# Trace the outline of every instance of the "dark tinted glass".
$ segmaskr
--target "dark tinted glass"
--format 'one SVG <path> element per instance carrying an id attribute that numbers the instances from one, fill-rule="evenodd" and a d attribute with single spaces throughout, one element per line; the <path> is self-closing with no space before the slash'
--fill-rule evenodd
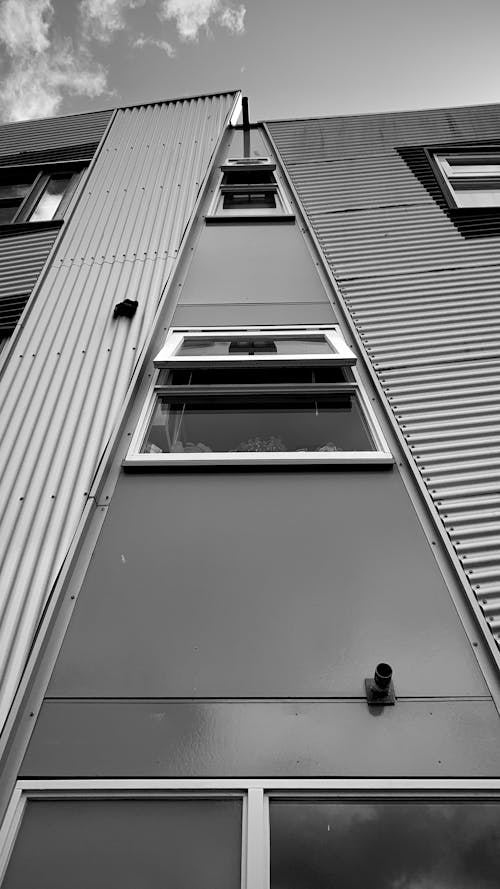
<path id="1" fill-rule="evenodd" d="M 16 214 L 20 204 L 20 202 L 14 201 L 2 201 L 0 204 L 0 224 L 7 224 L 11 222 Z"/>
<path id="2" fill-rule="evenodd" d="M 229 367 L 191 368 L 170 370 L 166 370 L 161 373 L 159 380 L 159 385 L 223 385 L 227 384 L 238 385 L 282 384 L 309 383 L 339 383 L 347 381 L 346 372 L 341 366 L 333 366 L 325 364 L 324 367 L 289 366 L 261 367 L 256 366 L 239 368 Z"/>
<path id="3" fill-rule="evenodd" d="M 232 193 L 224 195 L 223 204 L 223 209 L 230 209 L 245 208 L 249 207 L 254 208 L 274 208 L 276 205 L 275 194 L 272 192 L 261 192 L 257 190 L 251 190 L 253 191 Z"/>
<path id="4" fill-rule="evenodd" d="M 257 169 L 249 171 L 233 171 L 224 173 L 222 185 L 238 186 L 272 184 L 276 183 L 274 172 L 261 170 Z"/>
<path id="5" fill-rule="evenodd" d="M 241 800 L 170 800 L 30 801 L 21 828 L 6 874 L 2 889 L 237 889 L 241 881 Z"/>
<path id="6" fill-rule="evenodd" d="M 141 452 L 151 453 L 308 452 L 360 451 L 373 450 L 373 445 L 369 437 L 355 396 L 345 395 L 329 395 L 327 399 L 295 398 L 286 401 L 273 397 L 256 400 L 221 399 L 217 401 L 176 401 L 163 396 L 159 399 Z"/>
<path id="7" fill-rule="evenodd" d="M 7 199 L 11 199 L 22 200 L 25 196 L 31 187 L 32 183 L 0 183 L 0 201 Z"/>
<path id="8" fill-rule="evenodd" d="M 271 802 L 271 889 L 357 889 L 362 886 L 371 889 L 497 889 L 500 884 L 500 803 L 392 803 L 362 804 L 319 802 Z"/>

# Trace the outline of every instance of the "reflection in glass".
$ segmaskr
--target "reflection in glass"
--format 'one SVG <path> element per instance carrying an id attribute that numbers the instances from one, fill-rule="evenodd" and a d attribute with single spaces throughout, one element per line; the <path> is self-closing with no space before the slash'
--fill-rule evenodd
<path id="1" fill-rule="evenodd" d="M 464 803 L 423 803 L 417 802 L 359 803 L 305 802 L 295 801 L 271 801 L 271 889 L 354 889 L 361 886 L 376 889 L 497 889 L 500 884 L 500 804 L 496 802 Z"/>
<path id="2" fill-rule="evenodd" d="M 240 399 L 228 398 L 215 401 L 177 401 L 167 397 L 159 397 L 142 449 L 144 453 L 311 452 L 358 451 L 373 450 L 373 444 L 369 436 L 355 395 L 341 394 L 315 400 L 308 396 L 287 401 L 274 397 L 245 402 Z"/>
<path id="3" fill-rule="evenodd" d="M 45 221 L 53 219 L 56 213 L 67 188 L 72 177 L 68 176 L 66 177 L 51 177 L 48 182 L 39 201 L 30 217 L 30 221 Z"/>
<path id="4" fill-rule="evenodd" d="M 10 201 L 6 202 L 0 202 L 0 224 L 9 224 L 14 218 L 17 212 L 19 207 L 19 203 L 14 201 Z"/>
<path id="5" fill-rule="evenodd" d="M 0 185 L 0 201 L 7 199 L 17 199 L 22 200 L 26 195 L 31 186 L 32 182 L 28 183 L 9 183 Z"/>
<path id="6" fill-rule="evenodd" d="M 190 354 L 211 355 L 215 356 L 236 355 L 295 354 L 331 354 L 333 350 L 324 336 L 302 336 L 273 337 L 267 336 L 243 337 L 220 337 L 212 339 L 199 337 L 185 337 L 178 351 L 177 355 Z"/>
<path id="7" fill-rule="evenodd" d="M 24 198 L 31 187 L 31 183 L 8 183 L 4 184 L 0 184 L 0 224 L 8 224 L 13 220 Z"/>

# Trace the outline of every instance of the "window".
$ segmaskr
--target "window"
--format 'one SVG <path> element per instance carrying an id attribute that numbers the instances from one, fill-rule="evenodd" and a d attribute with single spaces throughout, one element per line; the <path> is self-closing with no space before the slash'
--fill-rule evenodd
<path id="1" fill-rule="evenodd" d="M 37 167 L 13 168 L 0 168 L 0 225 L 39 222 L 61 219 L 73 194 L 81 174 L 82 166 L 50 165 L 42 169 Z"/>
<path id="2" fill-rule="evenodd" d="M 483 150 L 475 148 L 448 151 L 437 150 L 427 154 L 429 158 L 447 201 L 451 209 L 500 208 L 500 150 L 491 148 Z"/>
<path id="3" fill-rule="evenodd" d="M 500 806 L 498 801 L 393 799 L 363 800 L 300 799 L 270 800 L 271 889 L 346 889 L 356 886 L 383 889 L 391 887 L 435 887 L 441 889 L 476 889 L 497 886 L 500 845 Z"/>
<path id="4" fill-rule="evenodd" d="M 393 778 L 388 785 L 381 780 L 303 779 L 95 779 L 18 781 L 0 831 L 0 881 L 5 889 L 67 889 L 107 889 L 113 887 L 152 889 L 160 886 L 292 889 L 335 889 L 407 887 L 450 889 L 489 889 L 497 886 L 500 846 L 500 782 L 496 779 L 417 780 Z"/>
<path id="5" fill-rule="evenodd" d="M 247 221 L 263 218 L 267 221 L 274 218 L 284 221 L 293 221 L 294 217 L 275 175 L 276 165 L 267 158 L 231 158 L 221 167 L 222 175 L 214 201 L 206 218 L 206 222 L 237 221 Z"/>
<path id="6" fill-rule="evenodd" d="M 337 326 L 282 328 L 243 328 L 172 330 L 155 361 L 157 374 L 150 397 L 143 411 L 126 460 L 127 465 L 259 464 L 332 463 L 392 463 L 392 459 L 376 419 L 364 396 L 354 369 L 356 358 L 345 342 Z"/>

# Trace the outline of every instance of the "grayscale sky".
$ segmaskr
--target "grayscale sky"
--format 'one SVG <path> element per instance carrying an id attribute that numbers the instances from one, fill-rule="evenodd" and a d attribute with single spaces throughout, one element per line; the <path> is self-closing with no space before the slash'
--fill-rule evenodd
<path id="1" fill-rule="evenodd" d="M 186 95 L 240 89 L 249 96 L 251 120 L 359 113 L 375 111 L 489 103 L 500 99 L 500 0 L 351 0 L 98 0 L 0 0 L 0 120 L 8 121 L 70 113 Z"/>

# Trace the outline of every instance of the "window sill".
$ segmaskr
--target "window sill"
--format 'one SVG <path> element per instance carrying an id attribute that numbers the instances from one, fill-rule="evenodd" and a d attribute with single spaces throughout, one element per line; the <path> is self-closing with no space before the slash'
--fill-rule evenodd
<path id="1" fill-rule="evenodd" d="M 381 451 L 354 452 L 340 451 L 334 452 L 330 451 L 321 453 L 313 452 L 281 452 L 211 453 L 153 454 L 137 454 L 126 457 L 122 464 L 125 467 L 148 469 L 152 468 L 175 469 L 183 467 L 252 467 L 256 468 L 265 467 L 294 467 L 298 469 L 307 466 L 323 467 L 367 466 L 371 467 L 392 466 L 395 461 L 390 453 Z"/>
<path id="2" fill-rule="evenodd" d="M 207 225 L 234 224 L 294 224 L 296 220 L 295 214 L 266 215 L 265 213 L 257 215 L 243 214 L 227 215 L 221 214 L 205 216 L 205 221 Z"/>

